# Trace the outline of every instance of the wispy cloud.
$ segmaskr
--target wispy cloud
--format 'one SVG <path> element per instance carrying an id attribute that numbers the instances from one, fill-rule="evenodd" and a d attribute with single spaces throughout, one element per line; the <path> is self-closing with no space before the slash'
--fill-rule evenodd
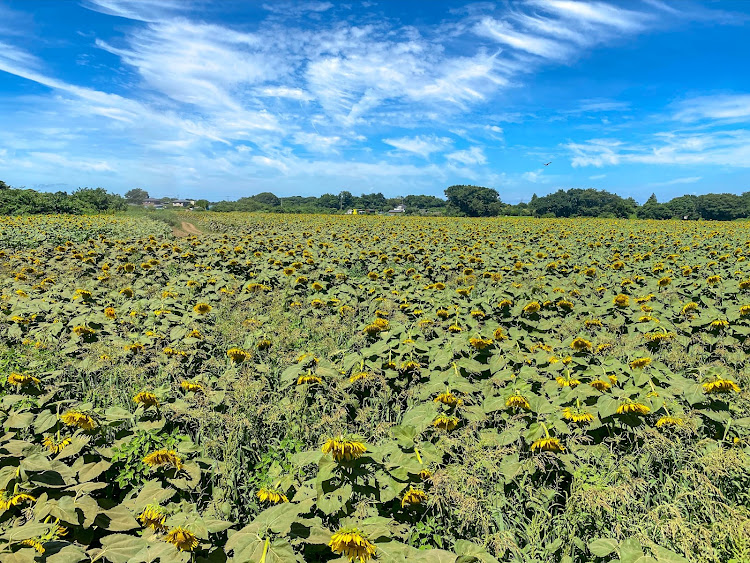
<path id="1" fill-rule="evenodd" d="M 613 139 L 593 139 L 580 143 L 569 143 L 564 146 L 572 153 L 571 163 L 573 167 L 616 165 L 626 163 L 635 163 L 661 165 L 717 165 L 744 168 L 750 167 L 750 131 L 746 130 L 704 132 L 666 132 L 653 135 L 649 142 L 629 143 Z"/>
<path id="2" fill-rule="evenodd" d="M 750 94 L 724 94 L 719 95 L 696 97 L 685 100 L 676 104 L 675 119 L 688 122 L 703 120 L 718 120 L 736 122 L 750 122 Z"/>
<path id="3" fill-rule="evenodd" d="M 482 148 L 477 146 L 474 146 L 466 150 L 461 150 L 450 153 L 446 155 L 446 160 L 456 163 L 460 163 L 468 166 L 475 165 L 483 165 L 487 163 L 487 159 Z"/>
<path id="4" fill-rule="evenodd" d="M 670 186 L 675 185 L 696 183 L 703 179 L 701 176 L 696 176 L 692 177 L 687 177 L 677 178 L 670 180 L 661 182 L 657 182 L 649 184 L 649 186 L 656 187 Z"/>
<path id="5" fill-rule="evenodd" d="M 425 136 L 407 137 L 388 139 L 390 138 L 383 139 L 383 142 L 401 151 L 416 154 L 424 158 L 428 158 L 432 154 L 436 152 L 441 152 L 449 148 L 452 144 L 452 139 L 445 137 L 438 137 L 435 135 L 423 135 Z"/>

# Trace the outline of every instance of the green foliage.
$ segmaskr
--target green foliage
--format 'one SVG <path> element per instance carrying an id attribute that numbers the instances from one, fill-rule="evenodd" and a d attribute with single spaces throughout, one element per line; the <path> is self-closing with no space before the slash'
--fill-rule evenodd
<path id="1" fill-rule="evenodd" d="M 484 217 L 495 216 L 499 214 L 502 208 L 502 204 L 499 199 L 499 195 L 497 191 L 493 189 L 479 186 L 467 185 L 455 185 L 447 188 L 445 193 L 449 203 L 457 209 L 464 215 L 471 217 Z"/>
<path id="2" fill-rule="evenodd" d="M 128 203 L 137 205 L 141 205 L 145 200 L 149 198 L 149 193 L 143 189 L 135 188 L 125 193 L 125 198 Z"/>

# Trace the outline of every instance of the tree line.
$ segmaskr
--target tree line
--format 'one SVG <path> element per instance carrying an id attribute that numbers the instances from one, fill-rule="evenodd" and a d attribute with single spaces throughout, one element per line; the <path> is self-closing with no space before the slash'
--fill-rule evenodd
<path id="1" fill-rule="evenodd" d="M 39 192 L 31 189 L 13 188 L 4 182 L 0 180 L 0 214 L 9 215 L 38 214 L 88 214 L 119 211 L 127 209 L 127 202 L 122 196 L 106 192 L 103 188 L 81 188 L 70 194 L 64 191 L 50 192 Z"/>
<path id="2" fill-rule="evenodd" d="M 509 204 L 502 201 L 497 190 L 476 185 L 452 185 L 445 190 L 445 199 L 430 195 L 410 195 L 388 199 L 381 193 L 354 195 L 350 191 L 306 197 L 301 196 L 279 197 L 269 191 L 231 201 L 210 202 L 205 199 L 195 201 L 195 208 L 215 212 L 323 213 L 343 213 L 352 208 L 381 214 L 403 204 L 406 214 L 425 214 L 478 217 L 512 216 L 555 217 L 582 217 L 705 220 L 732 220 L 750 217 L 750 191 L 739 195 L 726 193 L 698 195 L 685 195 L 660 203 L 654 194 L 641 206 L 636 201 L 604 190 L 588 189 L 562 189 L 541 197 L 534 194 L 528 203 Z M 31 189 L 13 188 L 0 180 L 0 214 L 69 213 L 74 214 L 95 213 L 126 210 L 128 204 L 141 205 L 149 196 L 148 192 L 138 188 L 128 191 L 124 197 L 107 192 L 101 188 L 81 188 L 70 194 L 63 192 L 39 192 Z M 162 198 L 166 203 L 171 198 Z"/>

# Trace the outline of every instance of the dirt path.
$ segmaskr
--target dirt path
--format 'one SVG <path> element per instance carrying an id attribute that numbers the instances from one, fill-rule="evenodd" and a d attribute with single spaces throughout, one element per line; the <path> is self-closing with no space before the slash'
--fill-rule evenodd
<path id="1" fill-rule="evenodd" d="M 184 237 L 192 235 L 200 235 L 203 233 L 199 230 L 191 223 L 183 221 L 180 226 L 180 228 L 173 227 L 173 235 L 177 237 Z"/>

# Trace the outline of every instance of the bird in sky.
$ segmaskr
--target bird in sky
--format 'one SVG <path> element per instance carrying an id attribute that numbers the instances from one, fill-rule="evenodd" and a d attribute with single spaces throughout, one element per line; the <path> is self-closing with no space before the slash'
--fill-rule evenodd
<path id="1" fill-rule="evenodd" d="M 550 165 L 552 161 L 549 162 L 544 164 L 544 166 L 548 166 Z"/>

